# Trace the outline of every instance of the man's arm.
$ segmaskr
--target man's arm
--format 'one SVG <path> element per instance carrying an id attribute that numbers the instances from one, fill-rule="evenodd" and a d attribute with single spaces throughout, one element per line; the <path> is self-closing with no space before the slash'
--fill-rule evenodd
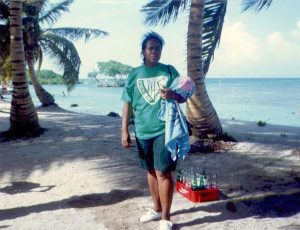
<path id="1" fill-rule="evenodd" d="M 130 103 L 125 101 L 122 114 L 122 131 L 121 143 L 123 147 L 128 148 L 131 146 L 131 140 L 130 135 L 128 129 L 130 119 L 132 115 L 132 107 Z"/>

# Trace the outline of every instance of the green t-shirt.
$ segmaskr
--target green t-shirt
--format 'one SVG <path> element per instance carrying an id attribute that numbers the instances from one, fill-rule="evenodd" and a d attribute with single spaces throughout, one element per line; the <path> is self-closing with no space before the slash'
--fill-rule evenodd
<path id="1" fill-rule="evenodd" d="M 121 99 L 126 102 L 131 103 L 133 110 L 134 114 L 135 128 L 136 136 L 141 139 L 147 139 L 163 134 L 165 131 L 165 122 L 160 120 L 157 116 L 159 110 L 161 105 L 161 97 L 160 90 L 164 87 L 162 86 L 169 87 L 174 79 L 180 75 L 177 71 L 173 66 L 169 65 L 169 68 L 172 74 L 171 78 L 167 65 L 165 65 L 160 63 L 154 67 L 149 67 L 142 65 L 132 70 L 127 79 L 126 82 Z"/>

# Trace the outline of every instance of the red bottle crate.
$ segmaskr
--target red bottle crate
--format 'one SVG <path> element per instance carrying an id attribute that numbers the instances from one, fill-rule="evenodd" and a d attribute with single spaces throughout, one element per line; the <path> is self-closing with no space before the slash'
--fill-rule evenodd
<path id="1" fill-rule="evenodd" d="M 200 202 L 205 202 L 210 201 L 219 200 L 219 196 L 220 192 L 218 188 L 210 188 L 201 190 L 197 190 L 195 191 L 190 188 L 188 188 L 182 183 L 178 181 L 176 181 L 176 191 L 189 200 L 195 203 Z"/>

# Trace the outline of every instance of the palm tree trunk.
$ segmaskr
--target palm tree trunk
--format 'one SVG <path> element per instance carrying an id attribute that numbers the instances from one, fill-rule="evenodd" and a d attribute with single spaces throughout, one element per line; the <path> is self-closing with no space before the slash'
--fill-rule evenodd
<path id="1" fill-rule="evenodd" d="M 22 0 L 10 0 L 10 27 L 11 41 L 10 46 L 12 62 L 12 76 L 13 90 L 11 106 L 10 117 L 10 134 L 17 135 L 36 134 L 41 131 L 37 114 L 33 103 L 30 95 L 26 79 L 25 68 L 25 60 L 23 40 L 22 22 L 21 18 L 22 10 Z"/>
<path id="2" fill-rule="evenodd" d="M 34 63 L 32 58 L 28 58 L 27 61 L 28 66 L 29 70 L 29 74 L 32 81 L 33 87 L 34 85 L 35 92 L 38 98 L 42 105 L 42 106 L 46 106 L 54 104 L 54 100 L 55 101 L 52 95 L 44 89 L 38 81 L 36 77 L 36 73 L 34 67 Z"/>
<path id="3" fill-rule="evenodd" d="M 204 80 L 206 79 L 203 73 L 202 58 L 202 36 L 203 20 L 204 8 L 205 0 L 191 0 L 187 40 L 187 50 L 188 76 L 192 78 L 196 85 L 196 89 L 194 94 L 187 102 L 187 117 L 188 121 L 192 124 L 192 130 L 193 134 L 191 138 L 192 144 L 196 143 L 201 138 L 211 138 L 220 135 L 222 132 L 222 127 L 216 112 L 211 102 L 207 93 Z"/>

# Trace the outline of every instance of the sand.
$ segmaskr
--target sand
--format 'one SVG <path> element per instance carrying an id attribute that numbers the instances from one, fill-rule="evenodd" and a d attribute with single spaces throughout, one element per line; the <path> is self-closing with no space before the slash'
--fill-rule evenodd
<path id="1" fill-rule="evenodd" d="M 136 156 L 136 145 L 128 150 L 120 146 L 120 118 L 73 113 L 54 106 L 43 108 L 37 108 L 41 126 L 49 130 L 37 138 L 16 140 L 0 143 L 0 229 L 43 229 L 47 230 L 74 229 L 82 230 L 95 229 L 157 229 L 158 221 L 142 224 L 138 222 L 139 216 L 152 204 L 146 182 L 145 172 L 139 168 Z M 300 229 L 300 128 L 267 124 L 264 128 L 257 126 L 255 122 L 248 122 L 233 120 L 222 120 L 223 129 L 239 141 L 228 151 L 206 154 L 201 153 L 191 154 L 183 161 L 179 161 L 179 167 L 205 167 L 207 172 L 217 174 L 222 199 L 216 201 L 193 204 L 175 191 L 171 219 L 174 224 L 174 229 L 271 229 Z M 0 100 L 0 132 L 9 129 L 9 103 Z"/>

